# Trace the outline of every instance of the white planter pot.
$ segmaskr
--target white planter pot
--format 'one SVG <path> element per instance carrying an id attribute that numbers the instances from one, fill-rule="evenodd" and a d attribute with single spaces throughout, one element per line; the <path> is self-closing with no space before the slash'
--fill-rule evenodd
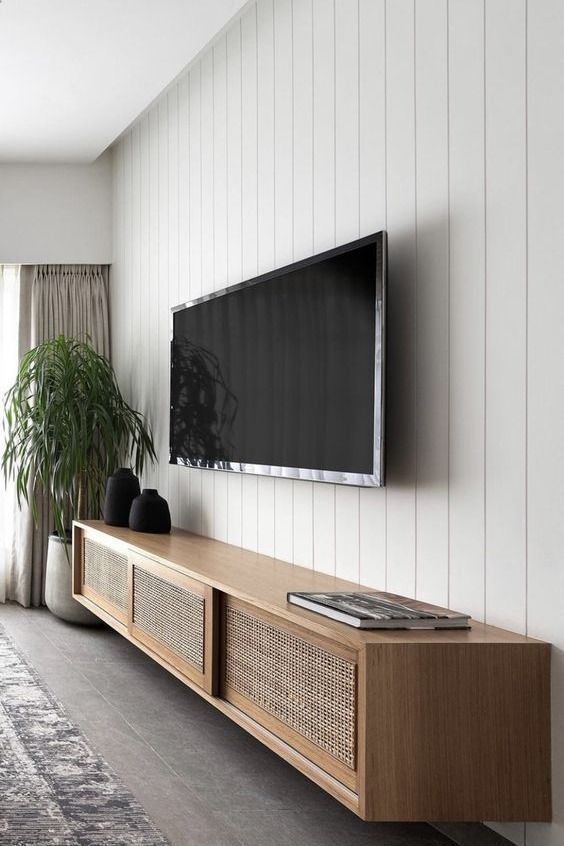
<path id="1" fill-rule="evenodd" d="M 99 619 L 87 609 L 74 599 L 72 595 L 72 570 L 71 563 L 72 557 L 69 543 L 69 549 L 68 558 L 65 548 L 68 542 L 55 535 L 49 535 L 46 569 L 45 594 L 46 605 L 52 613 L 62 619 L 72 623 L 87 625 L 100 624 Z"/>

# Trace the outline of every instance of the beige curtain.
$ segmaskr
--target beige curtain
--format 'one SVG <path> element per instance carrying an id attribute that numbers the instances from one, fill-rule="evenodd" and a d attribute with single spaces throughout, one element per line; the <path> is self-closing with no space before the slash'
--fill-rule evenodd
<path id="1" fill-rule="evenodd" d="M 15 485 L 11 482 L 2 492 L 1 498 L 4 502 L 2 571 L 2 602 L 6 599 L 19 599 L 31 595 L 31 569 L 28 565 L 33 537 L 33 527 L 28 507 L 18 510 L 15 492 Z M 11 319 L 13 337 L 11 354 L 14 360 L 10 369 L 9 378 L 3 386 L 3 392 L 13 383 L 21 359 L 30 348 L 31 330 L 31 296 L 34 267 L 23 266 L 17 268 L 17 287 L 10 299 L 9 305 L 3 301 L 3 319 Z M 7 333 L 3 333 L 3 343 Z"/>
<path id="2" fill-rule="evenodd" d="M 27 341 L 24 333 L 20 332 L 20 343 L 27 346 L 26 350 L 60 334 L 79 339 L 88 337 L 96 350 L 108 358 L 110 354 L 108 298 L 108 267 L 99 265 L 40 265 L 21 269 L 21 287 L 27 286 L 28 303 L 26 312 L 31 315 Z M 38 525 L 34 524 L 30 508 L 24 507 L 16 517 L 12 560 L 6 587 L 6 598 L 15 600 L 26 607 L 41 605 L 44 601 L 45 565 L 48 535 L 52 531 L 53 521 L 47 505 L 43 503 L 39 508 Z"/>
<path id="3" fill-rule="evenodd" d="M 44 341 L 62 335 L 82 340 L 88 335 L 96 351 L 109 358 L 110 351 L 108 304 L 108 268 L 100 265 L 39 265 L 35 268 L 32 290 L 32 347 Z"/>
<path id="4" fill-rule="evenodd" d="M 13 383 L 23 354 L 29 350 L 31 314 L 31 276 L 18 265 L 0 265 L 0 394 L 3 398 L 6 392 Z M 17 507 L 15 484 L 11 481 L 6 484 L 0 478 L 0 602 L 5 602 L 7 585 L 13 582 L 12 574 L 15 551 L 15 534 Z M 3 449 L 3 433 L 0 429 L 0 453 Z"/>

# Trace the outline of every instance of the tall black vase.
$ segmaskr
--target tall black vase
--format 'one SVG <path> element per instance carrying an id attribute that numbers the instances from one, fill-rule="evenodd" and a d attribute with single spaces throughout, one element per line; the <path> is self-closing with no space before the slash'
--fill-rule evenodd
<path id="1" fill-rule="evenodd" d="M 134 475 L 130 468 L 119 468 L 113 475 L 108 478 L 106 486 L 106 493 L 103 511 L 104 523 L 113 526 L 128 526 L 130 509 L 133 501 L 140 493 L 140 485 L 138 477 Z"/>
<path id="2" fill-rule="evenodd" d="M 168 504 L 166 500 L 159 496 L 156 489 L 144 489 L 141 494 L 133 501 L 129 515 L 129 528 L 135 531 L 150 533 L 169 533 L 171 529 L 171 518 Z"/>

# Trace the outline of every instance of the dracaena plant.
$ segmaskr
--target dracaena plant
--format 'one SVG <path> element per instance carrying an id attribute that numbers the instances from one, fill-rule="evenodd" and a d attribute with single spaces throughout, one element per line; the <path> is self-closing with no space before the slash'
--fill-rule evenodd
<path id="1" fill-rule="evenodd" d="M 39 497 L 46 495 L 51 506 L 56 530 L 63 538 L 71 520 L 99 517 L 106 478 L 119 466 L 129 464 L 141 475 L 147 458 L 154 462 L 156 457 L 151 431 L 143 416 L 126 402 L 121 394 L 113 368 L 107 359 L 95 351 L 89 340 L 76 340 L 62 335 L 32 348 L 23 358 L 14 384 L 6 394 L 4 402 L 4 425 L 5 445 L 1 463 L 5 480 L 14 479 L 19 506 L 24 501 L 30 503 L 37 521 Z"/>

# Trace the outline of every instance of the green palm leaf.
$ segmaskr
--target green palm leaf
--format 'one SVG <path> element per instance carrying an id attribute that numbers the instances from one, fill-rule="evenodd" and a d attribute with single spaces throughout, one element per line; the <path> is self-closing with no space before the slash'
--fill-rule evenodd
<path id="1" fill-rule="evenodd" d="M 68 518 L 84 519 L 99 516 L 106 477 L 119 466 L 131 464 L 138 475 L 142 473 L 147 459 L 154 461 L 156 457 L 151 431 L 143 416 L 128 405 L 121 394 L 114 371 L 108 360 L 94 350 L 89 340 L 84 342 L 61 335 L 34 348 L 23 357 L 15 383 L 6 394 L 4 406 L 5 447 L 1 462 L 5 480 L 14 478 L 18 503 L 30 502 L 36 520 L 38 497 L 46 494 L 52 507 L 56 530 L 63 536 Z"/>

